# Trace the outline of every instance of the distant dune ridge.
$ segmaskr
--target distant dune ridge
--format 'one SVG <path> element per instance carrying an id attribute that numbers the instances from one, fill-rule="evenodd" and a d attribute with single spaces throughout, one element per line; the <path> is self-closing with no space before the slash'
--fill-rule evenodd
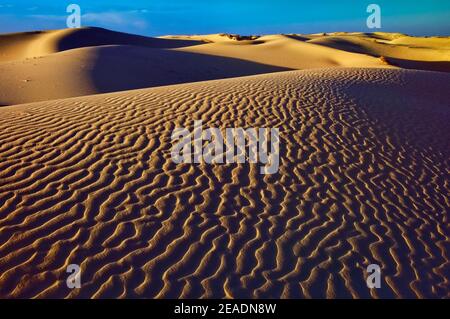
<path id="1" fill-rule="evenodd" d="M 372 34 L 278 35 L 246 37 L 231 35 L 170 36 L 152 39 L 95 28 L 0 35 L 0 165 L 0 298 L 102 298 L 106 297 L 173 298 L 315 298 L 450 298 L 449 235 L 450 105 L 449 38 L 416 38 L 398 34 L 376 33 Z M 197 119 L 206 127 L 277 127 L 280 134 L 280 159 L 278 173 L 261 176 L 258 164 L 175 164 L 171 158 L 171 134 L 176 127 L 192 127 Z M 369 289 L 366 284 L 366 266 L 377 263 L 381 268 L 381 289 Z M 66 285 L 68 264 L 80 264 L 82 289 L 69 289 Z"/>

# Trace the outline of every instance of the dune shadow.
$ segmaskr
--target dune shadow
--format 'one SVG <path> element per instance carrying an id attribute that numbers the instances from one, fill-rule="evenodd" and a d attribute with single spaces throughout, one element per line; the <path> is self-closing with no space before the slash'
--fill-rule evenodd
<path id="1" fill-rule="evenodd" d="M 88 27 L 79 29 L 63 37 L 57 44 L 59 51 L 63 51 L 82 47 L 86 47 L 106 45 L 131 45 L 154 48 L 177 48 L 202 44 L 206 43 L 202 41 L 193 40 L 171 39 L 155 38 L 119 32 L 109 30 L 95 27 Z"/>
<path id="2" fill-rule="evenodd" d="M 450 61 L 424 61 L 410 60 L 395 58 L 387 57 L 386 59 L 389 64 L 403 68 L 408 69 L 425 70 L 429 71 L 450 72 Z"/>
<path id="3" fill-rule="evenodd" d="M 283 35 L 288 38 L 301 41 L 305 42 L 307 41 L 311 39 L 309 38 L 297 35 L 287 34 Z"/>
<path id="4" fill-rule="evenodd" d="M 371 56 L 378 57 L 375 55 L 373 55 L 367 52 L 367 50 L 362 46 L 343 39 L 333 38 L 334 39 L 329 39 L 326 43 L 320 42 L 310 42 L 310 43 L 327 47 L 343 51 L 355 53 L 371 55 Z"/>
<path id="5" fill-rule="evenodd" d="M 352 84 L 347 93 L 354 98 L 365 102 L 359 104 L 360 109 L 364 111 L 372 120 L 383 128 L 383 134 L 391 136 L 401 145 L 413 146 L 418 150 L 426 151 L 432 146 L 435 151 L 450 157 L 450 151 L 448 145 L 450 134 L 448 130 L 448 123 L 450 119 L 450 109 L 447 97 L 439 92 L 448 92 L 450 88 L 449 75 L 444 72 L 426 72 L 402 71 L 398 70 L 399 74 L 404 74 L 404 80 L 394 83 L 390 82 L 373 84 L 369 81 Z"/>
<path id="6" fill-rule="evenodd" d="M 103 93 L 151 87 L 201 81 L 236 77 L 293 70 L 288 68 L 262 64 L 239 59 L 164 49 L 151 49 L 133 46 L 107 46 L 96 49 L 96 60 L 90 75 L 92 83 L 98 92 Z"/>
<path id="7" fill-rule="evenodd" d="M 391 57 L 387 55 L 383 58 L 390 65 L 396 66 L 407 69 L 423 70 L 428 71 L 450 72 L 450 61 L 422 61 L 403 59 Z M 363 54 L 374 57 L 380 58 L 380 56 L 372 53 L 362 46 L 343 39 L 334 39 L 326 43 L 312 42 L 312 43 L 323 46 L 354 53 Z"/>

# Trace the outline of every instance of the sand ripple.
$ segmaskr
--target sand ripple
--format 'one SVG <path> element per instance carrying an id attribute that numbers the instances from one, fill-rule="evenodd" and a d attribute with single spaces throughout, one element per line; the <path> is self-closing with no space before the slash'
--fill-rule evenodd
<path id="1" fill-rule="evenodd" d="M 449 270 L 449 169 L 450 75 L 443 73 L 380 69 L 332 69 L 287 72 L 131 91 L 0 108 L 0 297 L 11 297 L 372 297 L 450 297 Z M 279 127 L 281 141 L 280 168 L 278 174 L 261 176 L 257 164 L 197 165 L 175 165 L 170 159 L 170 135 L 175 126 L 192 126 L 194 119 L 201 119 L 206 127 Z M 370 290 L 365 285 L 365 267 L 373 262 L 382 266 L 382 288 Z M 82 289 L 69 290 L 65 285 L 67 264 L 80 263 L 82 270 Z"/>

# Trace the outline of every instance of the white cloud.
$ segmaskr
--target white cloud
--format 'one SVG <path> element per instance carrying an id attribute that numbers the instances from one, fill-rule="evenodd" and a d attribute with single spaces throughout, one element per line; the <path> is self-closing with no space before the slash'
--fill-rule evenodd
<path id="1" fill-rule="evenodd" d="M 104 26 L 119 27 L 129 26 L 137 28 L 142 29 L 146 28 L 148 26 L 147 22 L 143 19 L 139 17 L 139 12 L 132 11 L 116 12 L 110 11 L 112 12 L 88 13 L 82 14 L 81 20 L 83 25 L 88 25 L 99 24 Z"/>

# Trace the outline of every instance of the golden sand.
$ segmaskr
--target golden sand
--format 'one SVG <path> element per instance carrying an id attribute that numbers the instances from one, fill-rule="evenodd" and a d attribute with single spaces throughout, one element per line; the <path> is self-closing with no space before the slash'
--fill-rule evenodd
<path id="1" fill-rule="evenodd" d="M 292 298 L 303 297 L 449 297 L 448 258 L 449 228 L 448 217 L 449 171 L 450 73 L 408 70 L 386 65 L 378 58 L 283 36 L 268 36 L 249 41 L 266 41 L 258 44 L 235 45 L 232 39 L 167 49 L 112 46 L 81 47 L 48 54 L 38 58 L 9 60 L 0 64 L 1 71 L 9 68 L 11 75 L 30 75 L 30 81 L 17 86 L 0 80 L 2 103 L 59 98 L 55 100 L 0 107 L 0 297 L 36 297 L 250 297 Z M 163 86 L 72 98 L 68 96 L 96 93 L 95 85 L 86 81 L 93 73 L 80 73 L 74 78 L 63 77 L 64 72 L 80 66 L 80 59 L 95 66 L 95 52 L 99 50 L 130 50 L 136 54 L 157 50 L 158 57 L 180 51 L 204 55 L 206 60 L 225 47 L 251 46 L 250 51 L 229 49 L 222 54 L 241 59 L 218 67 L 214 77 L 228 72 L 224 66 L 236 65 L 264 74 L 173 85 L 171 78 Z M 194 120 L 202 120 L 204 127 L 277 127 L 280 133 L 280 160 L 278 174 L 261 175 L 257 164 L 175 164 L 171 159 L 171 133 L 176 126 L 192 127 Z M 379 290 L 366 287 L 366 266 L 375 263 L 381 266 L 382 286 Z M 70 290 L 66 285 L 68 264 L 80 264 L 82 271 L 82 288 Z M 274 73 L 263 72 L 267 67 L 296 69 Z M 286 58 L 270 54 L 263 51 L 288 52 Z M 157 76 L 162 76 L 172 65 L 162 65 Z M 26 52 L 23 39 L 15 44 Z M 61 81 L 40 83 L 46 77 Z M 51 85 L 62 85 L 54 95 Z M 254 55 L 253 66 L 244 63 Z M 187 82 L 188 65 L 181 82 Z M 43 72 L 27 73 L 34 67 Z M 33 90 L 25 86 L 35 82 Z"/>

